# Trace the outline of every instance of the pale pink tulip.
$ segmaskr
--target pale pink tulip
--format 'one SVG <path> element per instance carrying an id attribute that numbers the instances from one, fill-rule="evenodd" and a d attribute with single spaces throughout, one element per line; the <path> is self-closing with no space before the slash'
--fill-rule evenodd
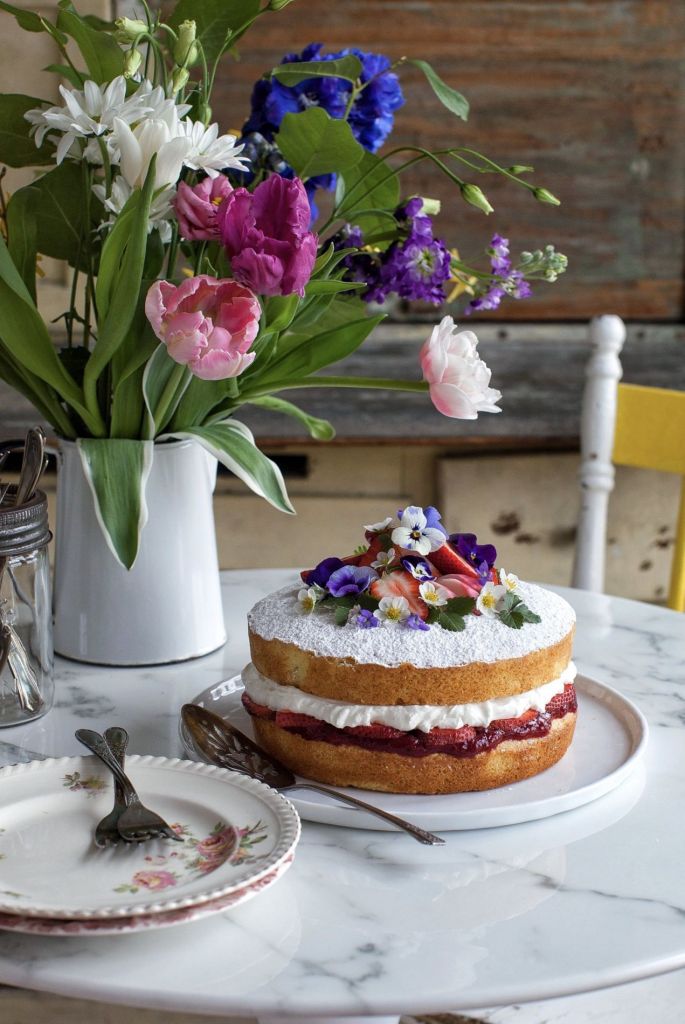
<path id="1" fill-rule="evenodd" d="M 496 403 L 501 399 L 501 393 L 489 386 L 491 372 L 479 355 L 477 349 L 478 339 L 472 331 L 457 332 L 453 317 L 447 316 L 433 329 L 431 336 L 421 348 L 420 359 L 424 380 L 428 382 L 431 400 L 440 413 L 449 417 L 463 419 L 476 419 L 479 412 L 501 412 Z"/>
<path id="2" fill-rule="evenodd" d="M 258 332 L 261 307 L 255 295 L 247 288 L 229 279 L 221 281 L 203 274 L 186 280 L 179 287 L 163 280 L 155 282 L 148 292 L 145 305 L 146 315 L 157 337 L 165 344 L 172 359 L 188 367 L 193 374 L 202 379 L 215 380 L 237 377 L 254 361 L 255 354 L 248 351 Z"/>

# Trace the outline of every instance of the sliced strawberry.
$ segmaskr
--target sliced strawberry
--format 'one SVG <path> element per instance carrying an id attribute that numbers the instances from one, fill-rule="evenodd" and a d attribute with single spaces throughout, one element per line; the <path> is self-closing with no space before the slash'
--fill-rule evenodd
<path id="1" fill-rule="evenodd" d="M 311 716 L 285 710 L 278 710 L 275 716 L 275 724 L 282 728 L 299 728 L 320 725 L 319 720 Z"/>
<path id="2" fill-rule="evenodd" d="M 512 731 L 537 717 L 539 713 L 536 709 L 530 709 L 518 717 L 495 720 L 490 723 L 490 728 L 497 728 L 506 731 Z"/>
<path id="3" fill-rule="evenodd" d="M 547 704 L 545 710 L 550 715 L 555 718 L 562 717 L 569 712 L 577 710 L 577 699 L 575 689 L 572 684 L 567 684 L 561 693 L 554 696 Z"/>
<path id="4" fill-rule="evenodd" d="M 269 708 L 254 701 L 245 693 L 243 693 L 242 698 L 243 705 L 248 713 L 253 716 L 259 718 L 269 719 L 274 717 L 274 712 Z"/>
<path id="5" fill-rule="evenodd" d="M 403 731 L 378 723 L 372 723 L 368 725 L 345 727 L 342 731 L 352 735 L 374 739 L 395 739 L 404 735 Z"/>
<path id="6" fill-rule="evenodd" d="M 424 736 L 424 742 L 426 746 L 435 747 L 457 744 L 467 743 L 476 738 L 476 729 L 471 726 L 463 726 L 457 729 L 443 728 L 434 728 Z"/>
<path id="7" fill-rule="evenodd" d="M 474 577 L 478 577 L 478 573 L 475 567 L 469 562 L 456 552 L 450 543 L 446 541 L 440 548 L 430 553 L 428 557 L 430 561 L 442 576 L 450 574 L 459 575 L 466 575 Z"/>
<path id="8" fill-rule="evenodd" d="M 386 597 L 404 597 L 407 601 L 411 612 L 426 620 L 429 611 L 428 606 L 421 600 L 419 592 L 420 584 L 410 573 L 401 570 L 391 572 L 372 582 L 369 588 L 370 594 L 379 601 Z"/>

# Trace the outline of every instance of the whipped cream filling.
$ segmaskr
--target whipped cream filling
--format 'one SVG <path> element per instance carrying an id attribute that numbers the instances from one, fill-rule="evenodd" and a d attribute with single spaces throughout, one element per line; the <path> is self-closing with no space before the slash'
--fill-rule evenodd
<path id="1" fill-rule="evenodd" d="M 487 727 L 493 720 L 518 717 L 531 709 L 542 711 L 553 697 L 562 692 L 566 684 L 574 682 L 577 670 L 572 660 L 559 677 L 531 690 L 517 695 L 494 698 L 483 702 L 454 705 L 401 705 L 393 706 L 352 704 L 323 698 L 304 692 L 295 687 L 276 683 L 264 676 L 250 663 L 241 674 L 247 695 L 256 703 L 267 707 L 274 711 L 286 710 L 312 716 L 338 728 L 380 724 L 404 731 L 419 730 L 427 733 L 434 728 L 459 728 L 465 725 Z"/>

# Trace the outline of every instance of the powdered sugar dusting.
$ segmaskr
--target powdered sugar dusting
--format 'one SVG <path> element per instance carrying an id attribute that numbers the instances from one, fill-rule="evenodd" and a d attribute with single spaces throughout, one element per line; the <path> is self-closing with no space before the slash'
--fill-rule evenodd
<path id="1" fill-rule="evenodd" d="M 527 606 L 542 618 L 540 624 L 527 623 L 519 630 L 508 627 L 494 617 L 466 615 L 466 628 L 461 632 L 449 632 L 434 624 L 428 631 L 382 627 L 362 629 L 352 624 L 336 626 L 332 611 L 318 609 L 309 615 L 301 611 L 297 599 L 300 584 L 283 588 L 258 602 L 247 615 L 250 628 L 264 639 L 278 639 L 323 656 L 351 660 L 359 663 L 392 666 L 408 663 L 420 668 L 457 666 L 478 662 L 491 663 L 501 660 L 520 657 L 553 645 L 567 636 L 575 621 L 575 612 L 564 599 L 549 591 L 529 583 L 520 583 L 516 591 Z"/>

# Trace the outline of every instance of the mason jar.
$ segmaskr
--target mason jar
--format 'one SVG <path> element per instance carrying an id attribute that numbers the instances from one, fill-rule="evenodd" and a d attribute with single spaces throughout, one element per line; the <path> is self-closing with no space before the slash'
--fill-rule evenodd
<path id="1" fill-rule="evenodd" d="M 44 715 L 52 706 L 54 690 L 53 681 L 52 602 L 50 568 L 47 547 L 51 537 L 48 522 L 47 498 L 44 492 L 37 490 L 29 501 L 18 507 L 13 504 L 17 488 L 10 486 L 0 503 L 0 727 L 19 725 Z"/>

